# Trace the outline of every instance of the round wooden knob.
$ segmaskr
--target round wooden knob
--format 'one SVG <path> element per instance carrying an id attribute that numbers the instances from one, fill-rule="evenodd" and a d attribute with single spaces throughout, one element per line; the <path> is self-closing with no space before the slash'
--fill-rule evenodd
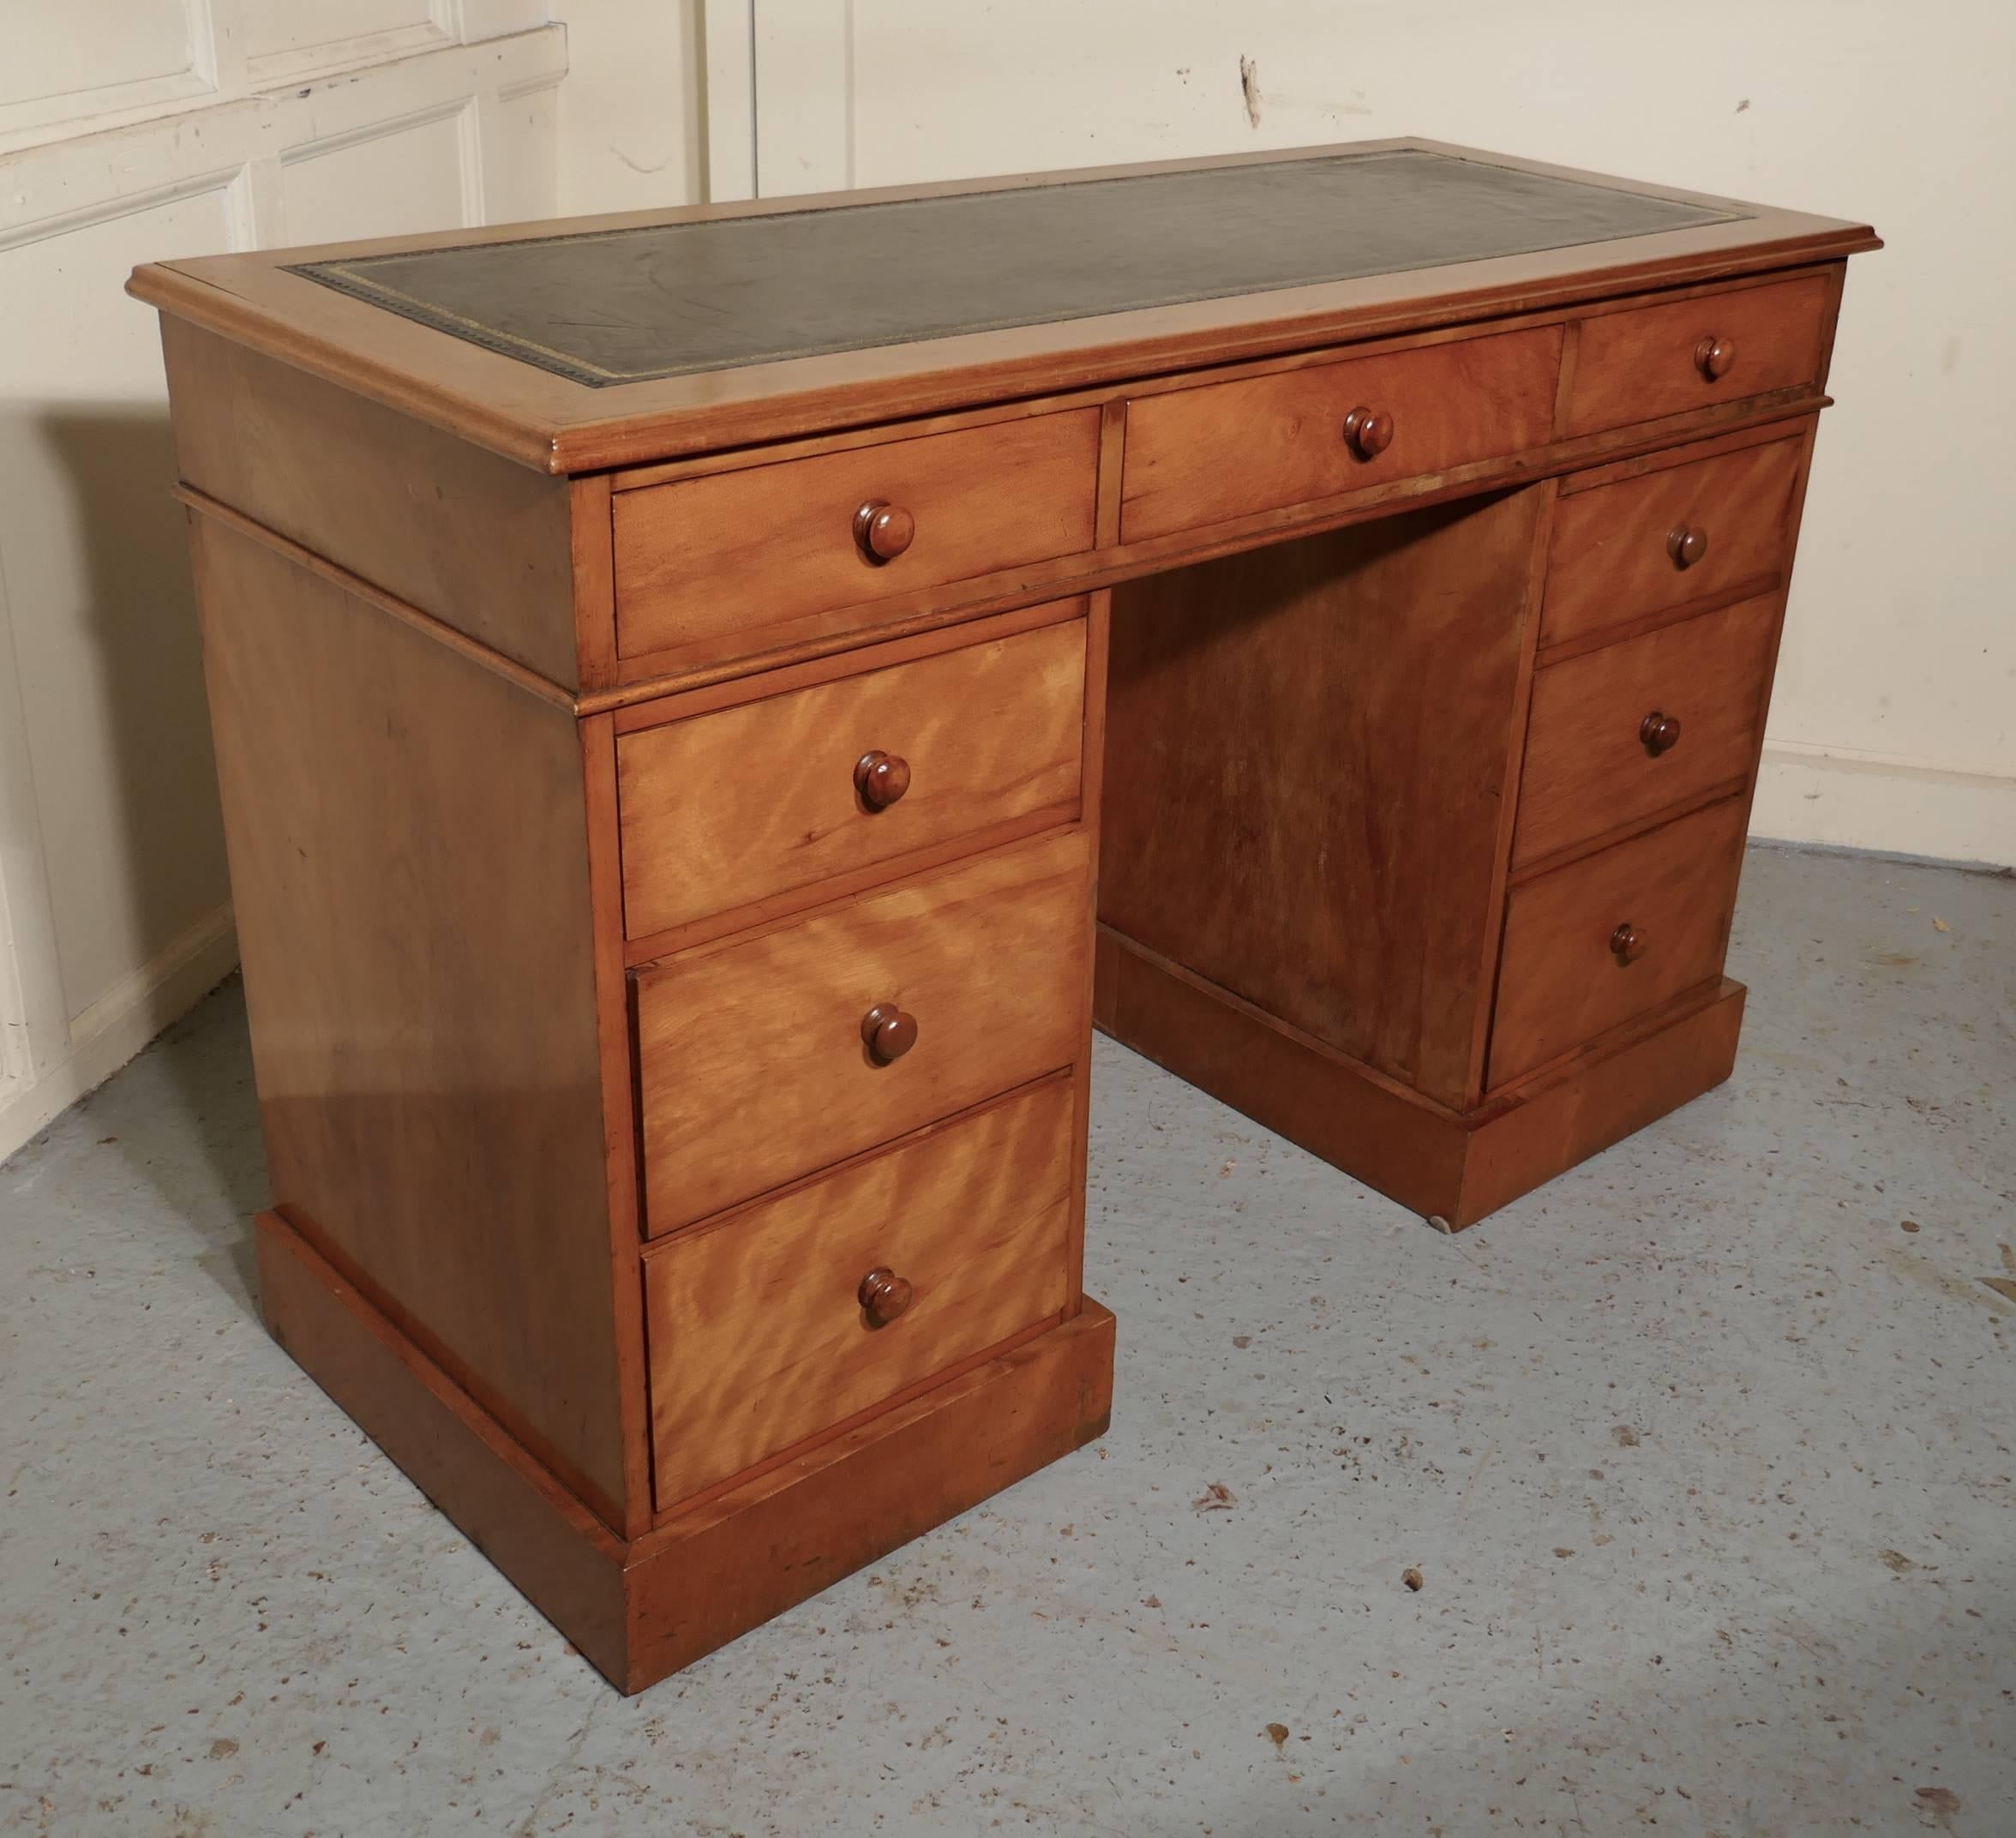
<path id="1" fill-rule="evenodd" d="M 1681 524 L 1669 532 L 1667 542 L 1668 553 L 1677 566 L 1683 570 L 1690 568 L 1705 557 L 1709 539 L 1705 530 Z"/>
<path id="2" fill-rule="evenodd" d="M 873 749 L 857 761 L 854 773 L 855 784 L 864 804 L 871 810 L 882 810 L 901 799 L 909 787 L 911 774 L 907 760 Z"/>
<path id="3" fill-rule="evenodd" d="M 901 1010 L 895 1003 L 880 1003 L 871 1008 L 862 1018 L 861 1035 L 873 1059 L 886 1065 L 903 1056 L 915 1044 L 918 1036 L 918 1023 L 914 1016 Z"/>
<path id="4" fill-rule="evenodd" d="M 915 519 L 908 509 L 881 500 L 871 500 L 861 505 L 855 513 L 854 529 L 856 542 L 871 561 L 885 563 L 902 555 L 910 546 L 915 533 Z"/>
<path id="5" fill-rule="evenodd" d="M 858 1300 L 872 1326 L 886 1326 L 907 1311 L 915 1296 L 911 1282 L 879 1265 L 863 1276 L 858 1289 Z"/>
<path id="6" fill-rule="evenodd" d="M 1654 710 L 1644 717 L 1639 731 L 1641 742 L 1653 755 L 1659 756 L 1677 744 L 1682 734 L 1681 724 L 1678 718 Z"/>
<path id="7" fill-rule="evenodd" d="M 1390 412 L 1359 406 L 1349 411 L 1343 423 L 1343 435 L 1347 446 L 1360 460 L 1371 460 L 1389 447 L 1395 434 L 1395 423 Z"/>
<path id="8" fill-rule="evenodd" d="M 1695 366 L 1708 381 L 1718 381 L 1727 374 L 1736 360 L 1736 348 L 1732 340 L 1708 334 L 1699 340 L 1694 352 Z"/>
<path id="9" fill-rule="evenodd" d="M 1627 922 L 1616 926 L 1611 936 L 1610 948 L 1621 964 L 1628 965 L 1641 956 L 1645 948 L 1645 939 L 1635 926 Z"/>

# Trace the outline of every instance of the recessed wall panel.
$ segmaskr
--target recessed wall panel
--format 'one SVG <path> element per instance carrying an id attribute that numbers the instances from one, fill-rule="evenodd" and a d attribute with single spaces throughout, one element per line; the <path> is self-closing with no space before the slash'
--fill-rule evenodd
<path id="1" fill-rule="evenodd" d="M 459 227 L 465 221 L 460 111 L 287 161 L 282 177 L 286 241 L 295 243 L 315 243 Z"/>

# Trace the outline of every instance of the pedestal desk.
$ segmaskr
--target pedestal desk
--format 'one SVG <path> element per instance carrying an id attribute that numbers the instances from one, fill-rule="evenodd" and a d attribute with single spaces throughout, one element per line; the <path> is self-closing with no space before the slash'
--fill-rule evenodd
<path id="1" fill-rule="evenodd" d="M 1095 1025 L 1415 1211 L 1460 1228 L 1725 1078 L 1745 993 L 1721 974 L 1782 611 L 1847 255 L 1879 246 L 1869 228 L 1411 141 L 170 263 L 140 269 L 130 291 L 160 309 L 274 1204 L 256 1222 L 263 1310 L 289 1351 L 614 1682 L 636 1690 L 1101 1432 L 1110 1409 L 1114 1321 L 1081 1287 L 1089 1046 Z"/>

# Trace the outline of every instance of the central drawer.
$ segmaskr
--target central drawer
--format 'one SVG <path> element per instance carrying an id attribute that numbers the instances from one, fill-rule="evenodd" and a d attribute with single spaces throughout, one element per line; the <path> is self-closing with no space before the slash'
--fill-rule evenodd
<path id="1" fill-rule="evenodd" d="M 1123 477 L 1122 539 L 1131 542 L 1370 488 L 1543 446 L 1551 435 L 1563 330 L 1553 327 L 1337 360 L 1137 399 L 1129 405 Z"/>
<path id="2" fill-rule="evenodd" d="M 1072 1294 L 1069 1234 L 1075 1185 L 1072 1082 L 1054 1079 L 653 1248 L 645 1255 L 656 1499 L 661 1511 L 1059 1313 Z"/>
<path id="3" fill-rule="evenodd" d="M 646 1229 L 655 1234 L 701 1218 L 1075 1061 L 1083 1044 L 1089 991 L 1091 925 L 1087 836 L 1076 827 L 978 857 L 758 933 L 693 948 L 638 974 L 635 992 Z"/>

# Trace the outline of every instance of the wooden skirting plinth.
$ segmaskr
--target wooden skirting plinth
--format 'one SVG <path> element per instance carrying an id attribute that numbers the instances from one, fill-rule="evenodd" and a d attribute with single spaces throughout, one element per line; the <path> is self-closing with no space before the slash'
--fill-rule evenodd
<path id="1" fill-rule="evenodd" d="M 625 1543 L 560 1485 L 276 1212 L 255 1219 L 263 1313 L 276 1340 L 608 1679 L 627 1693 L 641 1690 L 1102 1433 L 1109 1421 L 1114 1348 L 1114 1317 L 1089 1298 L 1077 1318 Z"/>
<path id="2" fill-rule="evenodd" d="M 1438 1106 L 1102 926 L 1098 937 L 1095 1021 L 1103 1032 L 1413 1210 L 1462 1228 L 1726 1079 L 1732 1069 L 1746 989 L 1725 977 L 1692 991 L 1462 1114 Z"/>

